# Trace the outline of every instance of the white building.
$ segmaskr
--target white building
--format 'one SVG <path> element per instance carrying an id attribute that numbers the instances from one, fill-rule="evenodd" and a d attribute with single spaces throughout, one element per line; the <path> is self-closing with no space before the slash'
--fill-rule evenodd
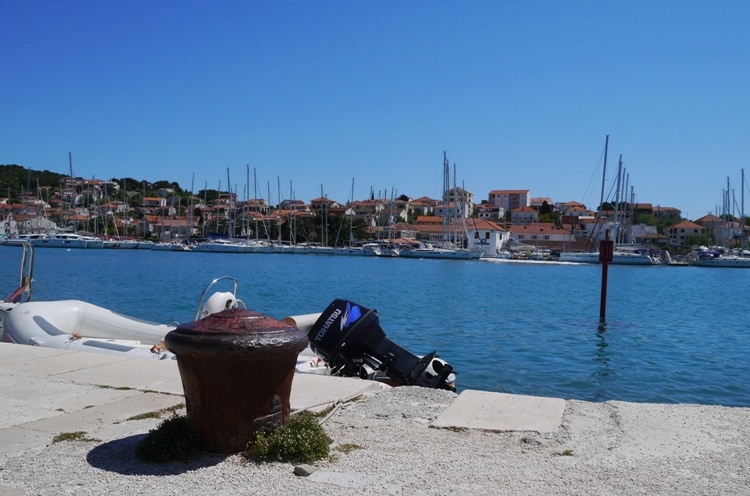
<path id="1" fill-rule="evenodd" d="M 494 190 L 489 193 L 488 200 L 489 204 L 503 207 L 507 211 L 512 211 L 518 207 L 530 207 L 530 199 L 529 190 Z"/>
<path id="2" fill-rule="evenodd" d="M 495 257 L 499 252 L 503 251 L 510 238 L 510 233 L 494 222 L 483 219 L 470 218 L 466 219 L 467 225 L 467 247 L 470 249 L 481 249 L 484 257 Z"/>

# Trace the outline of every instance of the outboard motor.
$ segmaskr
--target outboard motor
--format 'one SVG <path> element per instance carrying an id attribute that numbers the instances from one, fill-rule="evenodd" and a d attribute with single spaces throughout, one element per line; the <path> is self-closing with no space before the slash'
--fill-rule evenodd
<path id="1" fill-rule="evenodd" d="M 380 326 L 377 312 L 347 300 L 336 299 L 329 305 L 312 326 L 308 333 L 311 349 L 325 361 L 331 369 L 332 375 L 367 378 L 372 378 L 375 371 L 383 372 L 394 385 L 415 385 L 429 388 L 455 390 L 453 368 L 433 352 L 423 357 L 418 357 L 388 339 Z"/>

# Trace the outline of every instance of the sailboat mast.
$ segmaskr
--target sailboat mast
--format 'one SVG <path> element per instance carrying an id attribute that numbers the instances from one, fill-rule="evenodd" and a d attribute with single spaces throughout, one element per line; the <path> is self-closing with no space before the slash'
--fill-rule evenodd
<path id="1" fill-rule="evenodd" d="M 443 221 L 442 240 L 444 244 L 447 242 L 448 232 L 449 227 L 448 223 L 448 208 L 449 206 L 448 199 L 450 187 L 450 169 L 446 151 L 444 151 L 444 161 L 443 166 L 444 170 L 443 185 Z"/>
<path id="2" fill-rule="evenodd" d="M 280 178 L 281 177 L 277 176 L 277 181 L 278 203 L 278 209 L 281 214 L 281 193 Z M 282 240 L 281 227 L 282 226 L 281 219 L 281 215 L 278 215 L 277 219 L 278 225 L 278 242 L 280 245 Z M 291 228 L 290 231 L 291 233 Z"/>
<path id="3" fill-rule="evenodd" d="M 227 186 L 228 192 L 226 208 L 227 210 L 227 234 L 229 239 L 232 239 L 234 236 L 234 231 L 232 213 L 230 208 L 232 204 L 231 200 L 232 196 L 232 191 L 230 179 L 230 174 L 229 167 L 227 167 Z"/>
<path id="4" fill-rule="evenodd" d="M 629 213 L 629 229 L 628 242 L 633 244 L 634 240 L 632 238 L 634 219 L 634 215 L 635 215 L 634 211 L 635 207 L 634 196 L 634 188 L 631 184 L 630 190 Z"/>
<path id="5" fill-rule="evenodd" d="M 458 246 L 458 222 L 457 222 L 459 213 L 458 212 L 458 204 L 457 199 L 458 193 L 457 189 L 456 172 L 456 166 L 454 162 L 453 169 L 453 207 L 451 216 L 453 221 L 453 238 L 454 248 Z"/>
<path id="6" fill-rule="evenodd" d="M 207 181 L 204 181 L 203 209 L 201 219 L 201 237 L 205 237 L 206 231 L 206 227 L 208 211 L 207 204 Z"/>
<path id="7" fill-rule="evenodd" d="M 296 243 L 296 211 L 293 206 L 290 212 L 290 219 L 294 222 L 290 224 L 290 245 L 295 247 Z M 290 193 L 290 205 L 294 205 L 294 201 L 293 184 L 291 179 L 289 183 Z"/>
<path id="8" fill-rule="evenodd" d="M 353 205 L 354 201 L 353 197 L 354 191 L 354 178 L 352 178 L 351 195 L 350 193 L 351 202 L 349 208 L 350 215 L 349 216 L 349 247 L 351 248 L 353 241 Z"/>
<path id="9" fill-rule="evenodd" d="M 730 180 L 727 175 L 727 186 L 724 203 L 724 211 L 725 237 L 724 246 L 726 247 L 730 242 L 730 228 L 729 217 L 731 214 L 730 191 Z"/>
<path id="10" fill-rule="evenodd" d="M 614 239 L 616 244 L 619 237 L 618 220 L 618 212 L 620 200 L 620 191 L 622 168 L 622 155 L 620 155 L 618 167 L 618 171 L 616 183 L 616 190 L 614 212 L 614 226 L 615 232 Z"/>
<path id="11" fill-rule="evenodd" d="M 71 183 L 71 207 L 73 211 L 73 221 L 74 233 L 77 233 L 77 227 L 76 204 L 76 192 L 75 181 L 73 177 L 72 152 L 69 152 L 69 164 Z"/>
<path id="12" fill-rule="evenodd" d="M 248 216 L 250 211 L 250 194 L 249 189 L 250 179 L 249 164 L 246 164 L 246 199 L 244 220 L 243 221 L 245 225 L 245 234 L 246 240 L 249 240 L 250 238 L 248 230 L 250 225 Z M 255 229 L 257 237 L 257 223 Z"/>
<path id="13" fill-rule="evenodd" d="M 600 199 L 599 212 L 599 216 L 597 220 L 597 224 L 601 231 L 602 222 L 603 208 L 607 166 L 608 146 L 609 135 L 606 135 L 605 140 L 605 144 L 603 164 L 602 182 L 601 187 Z M 593 236 L 591 236 L 595 239 L 602 234 L 597 232 L 594 228 Z"/>
<path id="14" fill-rule="evenodd" d="M 629 174 L 626 172 L 628 168 L 623 168 L 623 182 L 621 198 L 623 203 L 627 205 L 622 212 L 622 223 L 623 227 L 622 232 L 620 236 L 620 243 L 625 243 L 625 237 L 626 229 L 629 229 L 628 222 L 627 213 L 630 206 L 627 194 L 629 183 Z"/>
<path id="15" fill-rule="evenodd" d="M 257 181 L 257 173 L 256 168 L 253 168 L 253 174 L 254 192 L 253 197 L 254 195 L 253 203 L 254 201 L 254 214 L 253 216 L 255 220 L 255 237 L 256 243 L 259 239 L 258 232 L 258 204 Z"/>
<path id="16" fill-rule="evenodd" d="M 325 237 L 325 231 L 324 227 L 327 223 L 326 206 L 324 202 L 323 209 L 321 220 L 321 246 L 327 246 L 327 240 Z M 321 200 L 324 196 L 323 183 L 321 185 Z"/>
<path id="17" fill-rule="evenodd" d="M 740 227 L 741 231 L 740 252 L 741 256 L 744 249 L 745 233 L 744 204 L 744 194 L 745 184 L 744 173 L 744 169 L 741 169 L 741 204 Z"/>
<path id="18" fill-rule="evenodd" d="M 217 198 L 215 204 L 215 210 L 217 206 L 218 207 L 221 188 L 221 180 L 219 180 L 217 188 Z M 215 215 L 216 219 L 216 234 L 220 233 L 220 228 L 219 217 L 218 213 Z"/>
<path id="19" fill-rule="evenodd" d="M 189 225 L 188 230 L 188 241 L 190 241 L 192 237 L 194 224 L 193 219 L 194 212 L 193 211 L 193 199 L 194 191 L 195 173 L 192 173 L 191 184 L 190 196 L 188 200 L 188 204 L 187 206 L 189 215 L 188 218 Z"/>

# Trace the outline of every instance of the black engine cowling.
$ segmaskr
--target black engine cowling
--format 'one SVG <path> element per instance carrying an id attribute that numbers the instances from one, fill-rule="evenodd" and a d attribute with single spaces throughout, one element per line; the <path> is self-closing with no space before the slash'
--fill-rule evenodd
<path id="1" fill-rule="evenodd" d="M 440 389 L 455 390 L 453 368 L 433 352 L 423 357 L 416 356 L 388 339 L 380 326 L 377 312 L 347 300 L 336 299 L 328 306 L 308 332 L 308 336 L 312 350 L 324 360 L 331 369 L 333 375 L 368 378 L 375 378 L 377 372 L 384 374 L 393 385 L 412 385 Z"/>

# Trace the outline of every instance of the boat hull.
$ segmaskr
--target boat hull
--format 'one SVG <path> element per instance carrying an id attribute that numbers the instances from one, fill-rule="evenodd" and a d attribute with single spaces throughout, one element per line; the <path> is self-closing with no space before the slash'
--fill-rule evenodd
<path id="1" fill-rule="evenodd" d="M 121 355 L 162 359 L 171 357 L 160 344 L 166 334 L 175 328 L 171 326 L 152 323 L 118 314 L 107 309 L 80 300 L 63 300 L 47 302 L 30 302 L 14 304 L 4 303 L 0 309 L 0 327 L 3 342 L 78 351 L 88 351 Z"/>
<path id="2" fill-rule="evenodd" d="M 654 265 L 658 263 L 650 255 L 637 253 L 621 252 L 615 252 L 612 260 L 609 264 L 620 265 Z M 564 252 L 560 254 L 559 260 L 564 262 L 583 263 L 600 263 L 598 252 Z"/>
<path id="3" fill-rule="evenodd" d="M 406 258 L 442 259 L 473 260 L 479 259 L 481 257 L 482 253 L 478 251 L 466 250 L 457 250 L 434 248 L 419 248 L 415 249 L 409 249 L 400 251 L 400 256 Z"/>
<path id="4" fill-rule="evenodd" d="M 164 336 L 176 327 L 153 323 L 119 314 L 108 309 L 79 300 L 58 300 L 60 301 L 19 303 L 6 308 L 2 326 L 4 341 L 26 344 L 33 338 L 40 342 L 62 334 L 82 336 L 93 338 L 135 340 L 151 345 L 160 343 Z"/>
<path id="5" fill-rule="evenodd" d="M 334 248 L 334 254 L 336 255 L 357 256 L 361 256 L 364 254 L 362 248 Z"/>
<path id="6" fill-rule="evenodd" d="M 742 257 L 718 257 L 714 258 L 694 261 L 694 266 L 705 267 L 730 268 L 750 268 L 750 258 Z"/>

